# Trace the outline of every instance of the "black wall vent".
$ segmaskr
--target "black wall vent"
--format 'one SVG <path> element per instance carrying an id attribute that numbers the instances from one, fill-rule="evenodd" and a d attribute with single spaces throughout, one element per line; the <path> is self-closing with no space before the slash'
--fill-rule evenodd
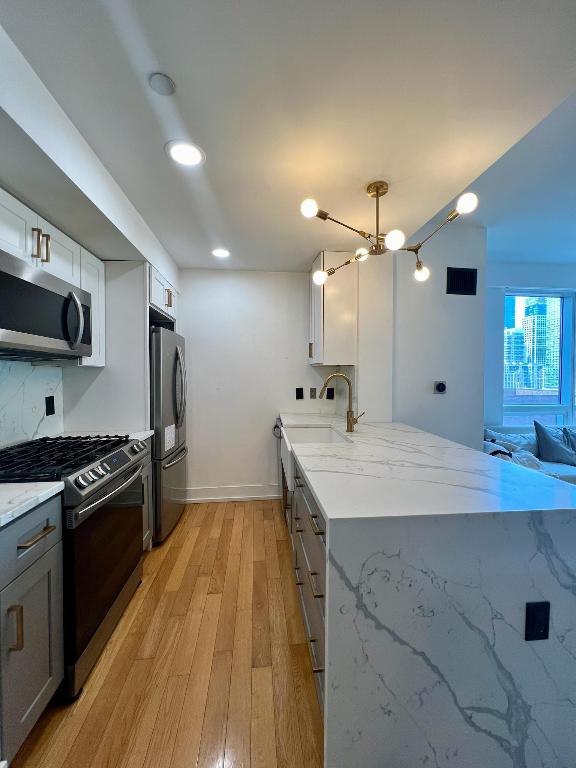
<path id="1" fill-rule="evenodd" d="M 457 268 L 447 267 L 447 287 L 446 294 L 471 295 L 476 295 L 477 289 L 477 269 L 465 268 Z"/>

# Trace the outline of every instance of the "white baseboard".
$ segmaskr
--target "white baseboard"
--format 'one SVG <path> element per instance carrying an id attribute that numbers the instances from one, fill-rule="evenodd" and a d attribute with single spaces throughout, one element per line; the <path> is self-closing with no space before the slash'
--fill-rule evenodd
<path id="1" fill-rule="evenodd" d="M 188 503 L 214 501 L 235 501 L 261 499 L 276 499 L 281 497 L 279 486 L 276 484 L 258 484 L 254 485 L 225 486 L 207 487 L 198 487 L 185 489 L 182 500 Z"/>

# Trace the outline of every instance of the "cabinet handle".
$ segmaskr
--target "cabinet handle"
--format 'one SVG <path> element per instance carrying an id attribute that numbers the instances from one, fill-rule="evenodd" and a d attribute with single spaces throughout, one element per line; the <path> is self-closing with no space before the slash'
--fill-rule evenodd
<path id="1" fill-rule="evenodd" d="M 317 642 L 317 638 L 309 638 L 308 642 L 310 646 L 310 653 L 315 662 L 315 655 L 313 645 Z M 324 667 L 317 667 L 313 662 L 312 669 L 313 674 L 319 674 L 325 672 Z"/>
<path id="2" fill-rule="evenodd" d="M 300 571 L 299 567 L 294 567 L 296 582 L 296 586 L 303 586 L 303 582 L 300 580 L 299 571 Z"/>
<path id="3" fill-rule="evenodd" d="M 41 263 L 49 263 L 51 259 L 51 235 L 43 233 L 42 238 L 45 244 L 45 255 L 41 257 Z"/>
<path id="4" fill-rule="evenodd" d="M 314 346 L 313 342 L 309 342 L 309 346 L 308 355 L 309 358 L 313 358 L 313 350 Z"/>
<path id="5" fill-rule="evenodd" d="M 32 258 L 42 259 L 42 230 L 37 227 L 33 227 L 32 232 L 35 236 L 36 240 L 35 244 L 36 248 L 36 252 L 32 254 Z"/>
<path id="6" fill-rule="evenodd" d="M 325 531 L 321 530 L 318 526 L 316 522 L 318 515 L 312 514 L 310 516 L 312 529 L 315 535 L 324 535 Z"/>
<path id="7" fill-rule="evenodd" d="M 311 589 L 313 597 L 316 598 L 324 598 L 324 593 L 320 592 L 317 588 L 315 582 L 315 577 L 319 574 L 316 572 L 308 571 L 307 574 Z"/>
<path id="8" fill-rule="evenodd" d="M 295 478 L 295 485 L 297 488 L 301 488 L 305 486 L 304 482 L 299 479 L 301 478 Z"/>
<path id="9" fill-rule="evenodd" d="M 166 289 L 165 288 L 166 292 L 167 299 L 165 305 L 168 309 L 173 307 L 173 295 L 171 289 L 167 288 Z"/>
<path id="10" fill-rule="evenodd" d="M 7 610 L 8 614 L 14 613 L 16 618 L 16 642 L 7 649 L 10 651 L 22 651 L 24 647 L 24 626 L 23 605 L 12 605 Z"/>
<path id="11" fill-rule="evenodd" d="M 302 518 L 296 516 L 292 519 L 296 522 L 296 525 L 295 532 L 300 533 L 304 532 L 304 529 L 298 527 L 297 521 L 300 521 L 301 519 Z"/>
<path id="12" fill-rule="evenodd" d="M 44 538 L 51 534 L 52 532 L 56 530 L 56 525 L 47 525 L 40 532 L 30 539 L 17 545 L 17 550 L 28 550 Z"/>

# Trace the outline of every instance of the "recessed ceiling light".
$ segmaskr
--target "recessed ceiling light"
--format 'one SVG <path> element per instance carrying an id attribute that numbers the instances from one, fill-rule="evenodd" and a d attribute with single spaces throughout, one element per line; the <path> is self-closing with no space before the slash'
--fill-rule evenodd
<path id="1" fill-rule="evenodd" d="M 217 248 L 213 250 L 212 251 L 212 255 L 216 257 L 217 258 L 226 258 L 230 256 L 230 251 L 224 248 Z"/>
<path id="2" fill-rule="evenodd" d="M 153 91 L 160 95 L 169 96 L 174 94 L 176 89 L 174 81 L 166 74 L 159 72 L 150 73 L 148 80 L 150 86 Z"/>
<path id="3" fill-rule="evenodd" d="M 181 141 L 172 141 L 167 144 L 165 148 L 169 156 L 177 163 L 188 166 L 197 166 L 205 161 L 205 154 L 199 147 L 189 142 Z"/>

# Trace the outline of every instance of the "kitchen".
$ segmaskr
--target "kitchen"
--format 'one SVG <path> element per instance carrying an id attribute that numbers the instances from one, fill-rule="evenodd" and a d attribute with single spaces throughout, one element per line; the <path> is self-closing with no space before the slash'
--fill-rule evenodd
<path id="1" fill-rule="evenodd" d="M 576 680 L 573 609 L 576 490 L 569 484 L 482 454 L 487 248 L 491 230 L 474 180 L 572 91 L 564 26 L 559 6 L 537 47 L 543 82 L 534 78 L 534 47 L 518 32 L 518 21 L 539 30 L 537 11 L 449 6 L 463 23 L 431 22 L 440 45 L 429 52 L 430 26 L 394 3 L 366 3 L 353 22 L 344 8 L 302 7 L 296 15 L 274 0 L 266 17 L 252 0 L 241 9 L 219 2 L 163 9 L 159 3 L 8 0 L 0 14 L 0 569 L 0 767 L 283 766 L 319 768 L 431 766 L 570 766 L 576 753 L 572 726 Z M 418 43 L 412 69 L 387 83 L 357 51 L 389 24 Z M 342 121 L 342 94 L 349 92 L 353 114 L 365 109 L 376 87 L 384 89 L 374 110 L 395 102 L 397 115 L 373 132 L 373 118 Z M 434 110 L 435 131 L 415 107 L 448 72 L 447 99 L 458 108 Z M 509 45 L 486 62 L 486 40 L 503 28 Z M 519 63 L 507 80 L 496 77 L 512 52 Z M 467 75 L 474 81 L 475 109 L 469 109 Z M 471 50 L 486 64 L 469 71 Z M 480 127 L 498 113 L 491 137 Z M 453 45 L 458 29 L 468 44 Z"/>

